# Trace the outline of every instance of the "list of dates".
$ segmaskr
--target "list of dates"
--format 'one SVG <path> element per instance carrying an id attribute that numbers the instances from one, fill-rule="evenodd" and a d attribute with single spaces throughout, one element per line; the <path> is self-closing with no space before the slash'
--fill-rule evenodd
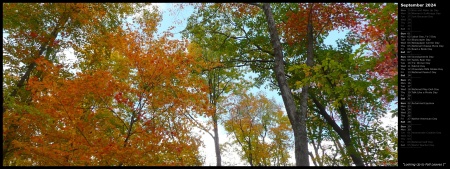
<path id="1" fill-rule="evenodd" d="M 443 54 L 446 47 L 444 36 L 446 29 L 443 22 L 447 22 L 443 15 L 444 10 L 438 6 L 443 4 L 429 3 L 399 3 L 399 66 L 398 64 L 399 75 L 398 79 L 399 85 L 399 124 L 399 166 L 427 166 L 426 164 L 437 166 L 447 164 L 440 152 L 445 153 L 443 149 L 446 143 L 445 138 L 446 132 L 444 123 L 448 123 L 444 116 L 448 112 L 446 106 L 450 105 L 443 100 L 445 90 L 446 76 L 446 55 Z"/>

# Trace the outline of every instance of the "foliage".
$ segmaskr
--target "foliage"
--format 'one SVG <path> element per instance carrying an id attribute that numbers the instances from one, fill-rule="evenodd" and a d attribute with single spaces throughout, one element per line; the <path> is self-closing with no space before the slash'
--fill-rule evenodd
<path id="1" fill-rule="evenodd" d="M 297 95 L 305 85 L 310 85 L 308 92 L 314 99 L 308 99 L 310 106 L 314 100 L 324 108 L 321 115 L 316 107 L 309 107 L 308 112 L 313 115 L 308 115 L 309 138 L 316 138 L 318 128 L 311 120 L 312 116 L 322 123 L 327 123 L 319 130 L 329 130 L 329 135 L 334 132 L 334 142 L 335 150 L 340 152 L 334 156 L 344 159 L 353 160 L 359 157 L 362 165 L 376 164 L 365 158 L 372 155 L 363 155 L 367 151 L 357 149 L 365 144 L 357 140 L 363 135 L 370 138 L 382 131 L 389 133 L 394 129 L 378 130 L 358 129 L 357 125 L 362 124 L 364 120 L 373 119 L 377 123 L 370 123 L 370 127 L 379 126 L 381 122 L 377 120 L 387 115 L 389 105 L 397 98 L 396 89 L 396 68 L 392 67 L 396 59 L 395 46 L 388 44 L 396 44 L 396 24 L 390 24 L 396 21 L 396 4 L 367 4 L 331 3 L 279 3 L 271 4 L 283 51 L 286 77 L 298 105 L 301 100 Z M 269 81 L 273 89 L 280 90 L 274 70 L 274 54 L 272 50 L 268 31 L 266 26 L 267 22 L 262 10 L 257 9 L 263 5 L 258 3 L 248 4 L 233 4 L 201 4 L 196 12 L 191 16 L 189 25 L 195 30 L 210 33 L 202 39 L 223 39 L 222 43 L 227 44 L 227 48 L 236 49 L 240 53 L 229 56 L 228 60 L 238 61 L 242 64 L 247 64 L 252 71 L 260 74 L 255 81 L 260 84 Z M 338 47 L 334 48 L 323 45 L 323 40 L 331 30 L 350 30 L 346 39 L 338 42 Z M 313 30 L 313 66 L 305 64 L 307 56 L 307 30 L 308 18 L 311 18 Z M 331 161 L 325 165 L 352 165 L 350 161 L 338 164 Z M 391 142 L 389 146 L 390 157 L 395 157 Z M 345 146 L 341 145 L 340 139 L 345 140 Z M 390 134 L 390 138 L 395 140 L 396 136 Z M 243 10 L 241 6 L 246 6 L 248 10 Z M 378 17 L 389 18 L 384 21 Z M 331 118 L 324 120 L 324 115 Z"/>
<path id="2" fill-rule="evenodd" d="M 3 58 L 7 63 L 16 67 L 22 64 L 36 63 L 36 68 L 31 70 L 31 75 L 24 88 L 19 89 L 18 99 L 14 100 L 14 96 L 7 98 L 8 109 L 3 113 L 4 121 L 3 161 L 5 165 L 125 165 L 201 165 L 202 161 L 198 149 L 202 144 L 199 137 L 192 132 L 193 125 L 187 120 L 186 113 L 200 114 L 207 113 L 207 89 L 200 76 L 193 73 L 205 62 L 198 59 L 199 55 L 186 52 L 187 41 L 169 40 L 170 33 L 166 33 L 159 37 L 154 36 L 157 24 L 160 20 L 158 10 L 144 11 L 142 16 L 134 20 L 140 30 L 135 30 L 119 21 L 124 19 L 126 13 L 118 8 L 121 4 L 111 4 L 111 9 L 107 12 L 114 12 L 114 16 L 108 16 L 115 23 L 107 24 L 94 23 L 90 26 L 91 21 L 84 19 L 97 16 L 82 7 L 103 9 L 101 4 L 15 4 L 5 4 L 4 11 L 12 11 L 33 8 L 41 8 L 43 15 L 59 15 L 53 10 L 73 8 L 79 15 L 70 16 L 64 29 L 71 30 L 66 33 L 77 43 L 70 43 L 80 61 L 72 67 L 80 70 L 76 75 L 64 71 L 65 64 L 48 56 L 37 56 L 20 53 L 33 51 L 40 47 L 37 38 L 33 33 L 43 28 L 35 23 L 29 23 L 30 28 L 18 26 L 4 27 L 10 35 L 7 39 L 12 43 L 6 44 L 8 58 Z M 12 81 L 20 77 L 11 73 L 6 78 Z M 29 29 L 21 32 L 32 31 L 31 35 L 14 33 L 23 29 Z M 4 88 L 4 93 L 9 94 L 14 84 Z M 44 20 L 42 24 L 53 25 L 58 23 Z M 33 49 L 19 50 L 21 46 L 29 46 Z M 130 4 L 123 4 L 126 8 L 132 8 L 137 7 Z M 20 11 L 15 15 L 27 15 L 27 12 Z M 57 38 L 64 38 L 63 30 Z M 79 38 L 80 35 L 91 38 Z M 25 95 L 28 100 L 21 100 Z M 5 18 L 12 18 L 8 14 Z M 21 62 L 12 62 L 16 59 Z"/>
<path id="3" fill-rule="evenodd" d="M 290 158 L 289 151 L 293 146 L 289 143 L 292 137 L 289 131 L 293 130 L 290 127 L 288 118 L 274 100 L 269 99 L 261 93 L 254 95 L 243 92 L 237 95 L 231 96 L 223 106 L 229 111 L 228 117 L 225 119 L 224 124 L 225 128 L 234 139 L 234 143 L 239 145 L 241 149 L 241 158 L 246 161 L 252 166 L 284 166 L 289 165 L 288 159 Z"/>
<path id="4" fill-rule="evenodd" d="M 162 19 L 161 13 L 155 6 L 148 8 L 150 4 L 107 3 L 4 3 L 3 8 L 3 164 L 9 166 L 54 166 L 107 165 L 120 166 L 143 165 L 200 165 L 204 162 L 198 150 L 203 144 L 193 129 L 200 128 L 214 137 L 219 157 L 218 125 L 223 125 L 242 151 L 241 158 L 254 166 L 288 165 L 289 153 L 294 144 L 298 148 L 299 133 L 307 133 L 310 149 L 309 156 L 315 165 L 397 165 L 397 139 L 395 127 L 382 125 L 382 119 L 389 115 L 390 106 L 397 98 L 397 3 L 279 3 L 273 4 L 249 3 L 217 3 L 193 4 L 196 10 L 188 19 L 187 27 L 182 31 L 183 39 L 174 40 L 170 29 L 158 35 L 158 28 Z M 286 111 L 262 94 L 248 94 L 245 89 L 266 83 L 283 95 Z M 324 40 L 333 30 L 348 31 L 346 38 L 338 41 L 335 47 L 324 45 Z M 255 79 L 246 82 L 243 77 L 250 72 L 259 74 Z M 269 23 L 268 9 L 272 10 L 274 23 Z M 67 62 L 71 50 L 77 62 Z M 197 120 L 206 117 L 207 125 L 200 124 Z M 293 95 L 287 104 L 287 94 Z M 301 126 L 300 120 L 306 121 L 306 126 Z M 300 127 L 307 128 L 306 132 L 300 132 Z M 211 134 L 210 123 L 215 131 Z M 271 36 L 278 32 L 279 38 Z"/>

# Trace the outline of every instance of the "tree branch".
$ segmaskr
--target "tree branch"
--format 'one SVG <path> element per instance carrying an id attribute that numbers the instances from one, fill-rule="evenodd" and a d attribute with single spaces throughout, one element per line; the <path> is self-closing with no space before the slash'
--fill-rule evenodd
<path id="1" fill-rule="evenodd" d="M 189 118 L 188 119 L 192 120 L 197 126 L 199 126 L 200 129 L 206 132 L 214 139 L 214 135 L 211 134 L 206 128 L 207 127 L 205 127 L 198 122 L 188 113 L 184 113 L 185 116 Z"/>
<path id="2" fill-rule="evenodd" d="M 59 23 L 63 25 L 57 25 L 53 30 L 50 35 L 51 35 L 50 39 L 52 42 L 48 41 L 46 42 L 40 47 L 38 55 L 34 56 L 31 57 L 34 59 L 35 59 L 42 55 L 44 51 L 48 48 L 48 44 L 50 44 L 54 41 L 57 36 L 58 32 L 67 22 L 69 18 L 69 16 L 67 15 L 62 15 Z M 31 73 L 37 65 L 33 59 L 32 63 L 30 63 L 25 73 L 17 84 L 17 88 L 14 89 L 10 95 L 10 97 L 14 97 L 17 95 L 17 91 L 24 86 L 24 84 L 29 78 L 31 74 Z M 7 108 L 5 104 L 3 104 L 3 113 L 5 113 Z"/>
<path id="3" fill-rule="evenodd" d="M 226 34 L 222 32 L 214 31 L 216 30 L 212 30 L 209 32 L 222 35 L 228 38 L 234 39 L 238 40 L 236 39 L 242 39 L 246 37 L 242 36 L 234 36 Z"/>
<path id="4" fill-rule="evenodd" d="M 314 95 L 310 95 L 310 96 L 313 100 L 314 103 L 319 110 L 319 114 L 321 114 L 325 119 L 328 124 L 332 126 L 335 131 L 340 135 L 344 134 L 341 132 L 343 131 L 337 124 L 328 114 L 326 111 L 324 106 L 318 101 Z"/>
<path id="5" fill-rule="evenodd" d="M 315 159 L 313 154 L 311 153 L 313 152 L 310 152 L 308 153 L 311 158 L 312 160 L 313 158 L 312 162 L 313 161 L 314 166 L 318 166 L 316 162 L 317 161 L 313 159 Z"/>
<path id="6" fill-rule="evenodd" d="M 274 53 L 268 50 L 263 49 L 262 47 L 256 44 L 252 43 L 252 45 L 254 45 L 258 49 L 263 52 L 267 53 L 272 56 L 274 56 Z M 243 31 L 246 38 L 246 40 L 247 38 L 250 42 L 251 40 L 248 35 L 247 31 L 245 31 L 245 29 L 236 25 L 237 24 L 233 24 L 233 25 L 242 31 Z"/>
<path id="7" fill-rule="evenodd" d="M 253 63 L 257 62 L 268 63 L 272 63 L 275 61 L 273 60 L 264 60 L 260 59 L 250 60 L 234 59 L 230 60 L 233 62 L 242 62 L 249 63 L 249 62 Z"/>

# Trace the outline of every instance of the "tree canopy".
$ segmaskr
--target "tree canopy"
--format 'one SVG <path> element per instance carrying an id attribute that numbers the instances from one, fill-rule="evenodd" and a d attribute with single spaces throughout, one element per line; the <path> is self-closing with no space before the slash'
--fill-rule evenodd
<path id="1" fill-rule="evenodd" d="M 143 3 L 3 3 L 3 166 L 10 166 L 192 166 L 203 165 L 205 156 L 199 150 L 205 145 L 198 129 L 213 137 L 217 164 L 221 166 L 224 158 L 219 141 L 219 129 L 222 125 L 231 139 L 226 144 L 235 145 L 242 160 L 252 166 L 314 165 L 319 166 L 356 165 L 360 166 L 397 165 L 397 127 L 383 125 L 382 118 L 396 116 L 396 110 L 390 108 L 397 98 L 397 3 L 207 3 L 174 5 L 171 10 L 180 10 L 187 7 L 194 9 L 181 33 L 182 37 L 175 39 L 172 30 L 157 31 L 163 19 L 162 12 L 154 5 Z M 266 84 L 283 98 L 278 102 L 262 92 L 256 93 L 250 90 Z M 324 39 L 335 30 L 349 32 L 333 46 L 325 45 Z M 243 78 L 249 73 L 256 73 L 255 79 Z M 66 62 L 69 57 L 75 57 L 75 62 Z M 296 163 L 288 162 L 291 157 Z"/>

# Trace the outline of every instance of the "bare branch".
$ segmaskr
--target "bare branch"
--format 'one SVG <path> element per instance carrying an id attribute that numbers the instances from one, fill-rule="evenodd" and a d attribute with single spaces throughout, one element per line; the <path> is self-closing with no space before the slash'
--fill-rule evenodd
<path id="1" fill-rule="evenodd" d="M 213 138 L 214 138 L 214 135 L 211 134 L 209 130 L 208 130 L 196 120 L 188 113 L 184 113 L 185 116 L 196 124 L 199 128 L 207 133 Z"/>

